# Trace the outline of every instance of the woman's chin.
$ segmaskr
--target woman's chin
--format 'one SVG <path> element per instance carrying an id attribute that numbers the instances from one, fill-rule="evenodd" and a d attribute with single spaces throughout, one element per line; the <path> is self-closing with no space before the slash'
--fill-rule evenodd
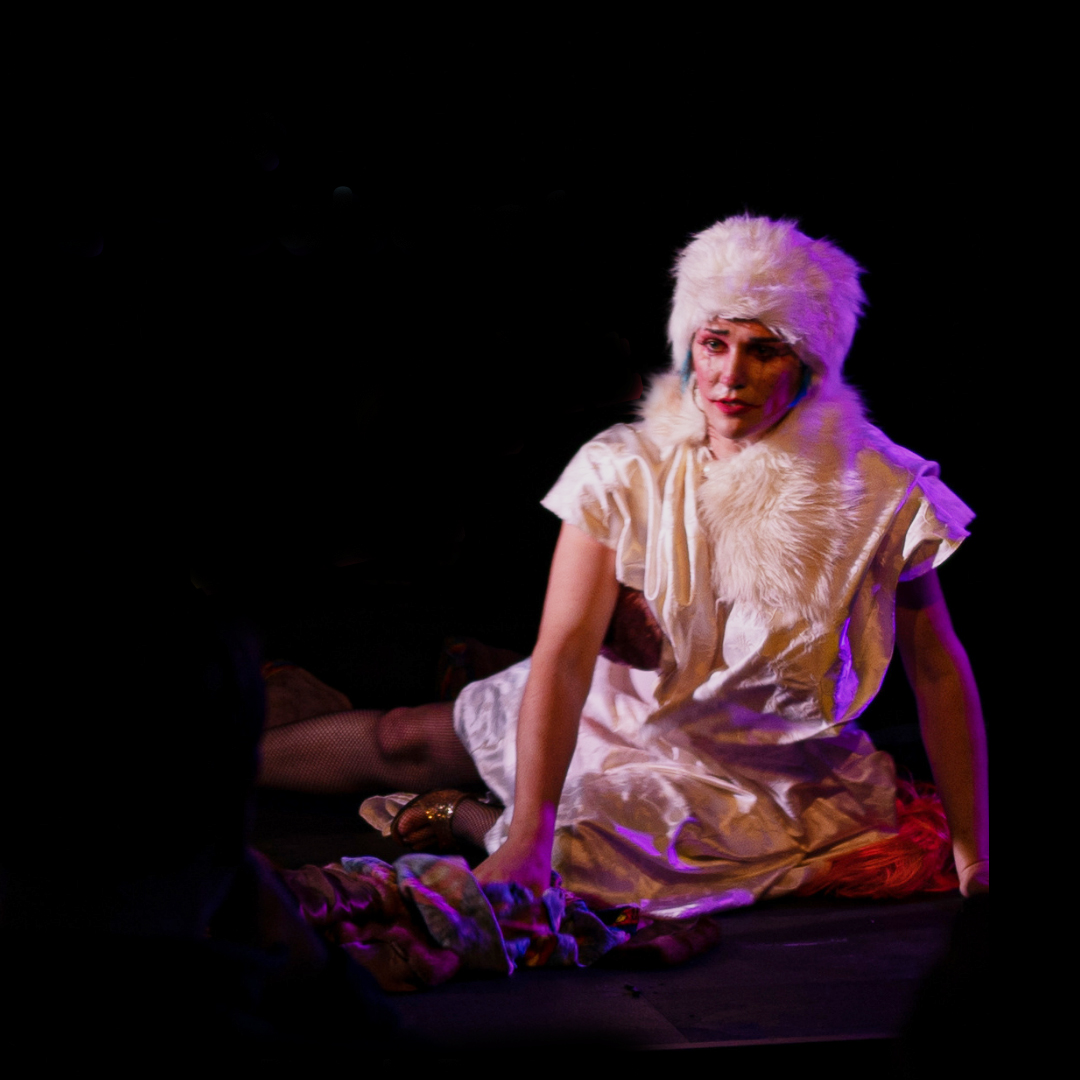
<path id="1" fill-rule="evenodd" d="M 754 422 L 744 415 L 733 417 L 721 417 L 719 421 L 709 425 L 710 444 L 717 455 L 721 457 L 739 452 L 758 439 L 768 429 L 758 422 Z"/>
<path id="2" fill-rule="evenodd" d="M 718 422 L 710 423 L 708 428 L 710 448 L 718 459 L 736 454 L 757 442 L 775 428 L 790 410 L 785 410 L 777 416 L 763 417 L 758 410 L 755 416 L 744 415 L 732 417 L 721 417 Z"/>

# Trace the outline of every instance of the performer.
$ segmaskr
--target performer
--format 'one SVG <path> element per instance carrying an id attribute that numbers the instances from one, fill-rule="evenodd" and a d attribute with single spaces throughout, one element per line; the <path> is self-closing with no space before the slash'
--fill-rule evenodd
<path id="1" fill-rule="evenodd" d="M 988 819 L 985 736 L 977 690 L 965 652 L 953 630 L 935 570 L 964 540 L 973 512 L 939 480 L 939 467 L 896 445 L 865 419 L 861 400 L 841 374 L 864 302 L 857 263 L 833 244 L 807 237 L 791 222 L 743 216 L 723 220 L 696 236 L 679 257 L 669 330 L 673 368 L 653 381 L 637 423 L 616 425 L 582 446 L 542 504 L 562 518 L 536 647 L 531 658 L 465 687 L 455 702 L 385 713 L 346 710 L 268 729 L 264 742 L 263 783 L 309 790 L 370 792 L 379 784 L 427 793 L 400 813 L 394 832 L 417 848 L 470 832 L 490 853 L 475 871 L 480 881 L 515 881 L 539 893 L 556 868 L 566 888 L 603 907 L 634 902 L 649 916 L 673 918 L 722 910 L 806 887 L 837 857 L 896 833 L 894 762 L 857 725 L 898 646 L 915 693 L 923 738 L 949 823 L 963 895 L 988 890 Z M 484 782 L 503 805 L 490 808 L 441 788 Z"/>

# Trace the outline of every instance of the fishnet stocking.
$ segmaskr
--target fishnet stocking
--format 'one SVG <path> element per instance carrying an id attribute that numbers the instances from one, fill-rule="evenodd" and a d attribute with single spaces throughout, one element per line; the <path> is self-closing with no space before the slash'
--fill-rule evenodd
<path id="1" fill-rule="evenodd" d="M 481 782 L 475 766 L 453 731 L 451 701 L 425 706 L 387 711 L 351 710 L 318 716 L 271 728 L 264 732 L 259 783 L 266 787 L 325 794 L 360 794 L 391 790 L 423 792 L 439 787 L 476 785 Z"/>
<path id="2" fill-rule="evenodd" d="M 468 797 L 460 803 L 454 814 L 451 824 L 451 830 L 454 836 L 477 847 L 482 848 L 485 835 L 493 826 L 503 811 L 502 807 L 483 804 Z"/>

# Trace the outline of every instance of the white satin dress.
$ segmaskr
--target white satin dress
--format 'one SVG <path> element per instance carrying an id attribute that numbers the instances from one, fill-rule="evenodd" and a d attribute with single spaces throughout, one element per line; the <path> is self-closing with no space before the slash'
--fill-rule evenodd
<path id="1" fill-rule="evenodd" d="M 878 691 L 893 651 L 896 585 L 937 567 L 963 540 L 974 513 L 938 479 L 939 467 L 901 448 L 863 421 L 847 453 L 835 452 L 817 411 L 816 427 L 785 422 L 786 435 L 762 450 L 766 463 L 780 463 L 778 488 L 785 487 L 784 453 L 826 446 L 818 465 L 846 477 L 848 497 L 834 511 L 843 517 L 844 557 L 826 556 L 815 588 L 819 615 L 760 608 L 712 572 L 717 544 L 702 512 L 711 475 L 728 464 L 713 460 L 704 439 L 669 436 L 647 421 L 614 426 L 582 447 L 543 501 L 545 507 L 615 550 L 617 580 L 642 592 L 664 634 L 660 671 L 641 671 L 599 657 L 557 815 L 553 863 L 567 887 L 600 908 L 635 902 L 651 916 L 675 918 L 738 907 L 797 889 L 828 859 L 895 832 L 895 772 L 891 756 L 876 749 L 855 721 Z M 454 708 L 455 727 L 485 781 L 507 808 L 484 839 L 489 854 L 504 843 L 513 811 L 517 719 L 529 670 L 529 660 L 463 688 Z M 841 407 L 834 418 L 838 429 L 854 422 Z"/>

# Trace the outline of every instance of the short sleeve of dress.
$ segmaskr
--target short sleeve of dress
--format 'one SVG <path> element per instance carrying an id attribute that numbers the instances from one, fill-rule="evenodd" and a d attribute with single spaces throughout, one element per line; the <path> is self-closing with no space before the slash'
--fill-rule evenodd
<path id="1" fill-rule="evenodd" d="M 637 425 L 620 424 L 602 433 L 584 445 L 574 456 L 541 504 L 567 522 L 581 529 L 616 553 L 616 576 L 620 582 L 634 589 L 642 589 L 650 547 L 650 528 L 655 527 L 661 516 L 661 501 L 658 483 L 658 462 L 653 444 L 643 436 Z"/>
<path id="2" fill-rule="evenodd" d="M 603 433 L 585 444 L 573 457 L 554 486 L 541 501 L 541 505 L 610 548 L 617 549 L 632 519 L 632 500 L 627 483 L 627 473 L 632 452 L 628 453 L 617 427 Z"/>
<path id="3" fill-rule="evenodd" d="M 909 581 L 921 576 L 943 563 L 969 534 L 967 527 L 974 518 L 974 512 L 939 479 L 937 463 L 925 462 L 909 495 L 908 502 L 913 503 L 915 511 L 905 536 L 903 551 L 904 560 L 899 580 Z"/>

